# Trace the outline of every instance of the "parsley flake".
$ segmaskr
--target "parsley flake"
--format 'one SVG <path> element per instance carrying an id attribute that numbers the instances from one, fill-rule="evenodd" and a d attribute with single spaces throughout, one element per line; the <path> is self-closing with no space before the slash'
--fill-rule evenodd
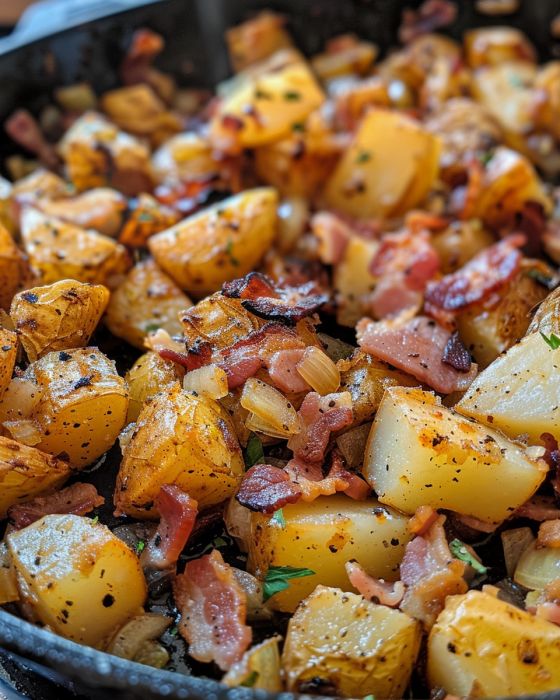
<path id="1" fill-rule="evenodd" d="M 255 684 L 259 677 L 259 672 L 254 670 L 247 677 L 240 685 L 242 687 L 250 687 L 248 688 L 254 687 Z"/>
<path id="2" fill-rule="evenodd" d="M 487 151 L 479 155 L 479 159 L 483 166 L 487 166 L 494 156 L 494 153 L 490 151 Z"/>
<path id="3" fill-rule="evenodd" d="M 550 348 L 554 350 L 560 347 L 560 338 L 555 333 L 551 333 L 548 338 L 542 331 L 539 331 L 541 336 Z"/>
<path id="4" fill-rule="evenodd" d="M 305 577 L 315 575 L 314 571 L 307 568 L 296 568 L 289 566 L 271 566 L 268 570 L 263 583 L 263 601 L 265 602 L 274 595 L 289 588 L 288 580 Z"/>
<path id="5" fill-rule="evenodd" d="M 145 548 L 146 544 L 144 540 L 139 540 L 137 543 L 136 548 L 136 552 L 137 554 L 141 554 Z"/>
<path id="6" fill-rule="evenodd" d="M 271 519 L 271 522 L 277 523 L 282 529 L 285 529 L 286 525 L 286 524 L 282 508 L 281 508 L 277 510 L 276 510 L 273 515 Z"/>
<path id="7" fill-rule="evenodd" d="M 284 100 L 289 101 L 297 101 L 301 100 L 301 93 L 297 91 L 286 91 L 284 94 Z"/>
<path id="8" fill-rule="evenodd" d="M 365 151 L 360 151 L 357 156 L 356 159 L 356 163 L 359 164 L 365 163 L 371 160 L 372 154 L 368 151 L 363 150 Z"/>
<path id="9" fill-rule="evenodd" d="M 225 249 L 225 253 L 227 254 L 230 259 L 231 264 L 234 266 L 239 266 L 240 262 L 239 261 L 233 254 L 233 240 L 230 238 L 227 243 Z"/>
<path id="10" fill-rule="evenodd" d="M 478 574 L 485 575 L 487 574 L 487 567 L 485 566 L 469 552 L 463 542 L 457 539 L 453 539 L 449 545 L 450 550 L 454 557 L 470 565 Z"/>
<path id="11" fill-rule="evenodd" d="M 92 523 L 94 524 L 97 524 L 99 521 L 99 515 L 97 515 L 92 519 Z"/>
<path id="12" fill-rule="evenodd" d="M 227 546 L 227 544 L 226 540 L 221 537 L 217 536 L 219 537 L 214 538 L 212 544 L 215 549 L 219 549 L 219 548 Z"/>
<path id="13" fill-rule="evenodd" d="M 154 332 L 160 329 L 160 324 L 156 323 L 147 323 L 145 327 L 145 332 L 148 333 Z"/>
<path id="14" fill-rule="evenodd" d="M 264 459 L 264 455 L 262 443 L 256 434 L 252 434 L 248 441 L 247 446 L 244 452 L 244 459 L 247 470 L 248 469 L 258 463 L 262 463 Z"/>
<path id="15" fill-rule="evenodd" d="M 300 122 L 299 122 L 292 124 L 292 131 L 294 132 L 303 133 L 305 130 L 305 124 Z"/>

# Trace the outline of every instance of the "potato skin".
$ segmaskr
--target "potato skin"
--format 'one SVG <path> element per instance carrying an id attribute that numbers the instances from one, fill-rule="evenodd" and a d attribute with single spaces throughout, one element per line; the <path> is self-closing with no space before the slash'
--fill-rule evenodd
<path id="1" fill-rule="evenodd" d="M 146 598 L 147 587 L 137 556 L 105 526 L 88 518 L 72 515 L 48 515 L 27 527 L 9 534 L 6 540 L 20 583 L 20 598 L 23 612 L 32 619 L 47 625 L 58 634 L 89 646 L 102 647 L 116 629 L 141 611 Z"/>
<path id="2" fill-rule="evenodd" d="M 449 597 L 430 634 L 428 645 L 428 679 L 431 687 L 444 687 L 447 692 L 459 696 L 465 696 L 476 693 L 477 697 L 519 696 L 557 690 L 560 685 L 560 628 L 552 623 L 533 615 L 499 599 L 488 593 L 473 590 L 464 595 Z"/>
<path id="3" fill-rule="evenodd" d="M 377 697 L 390 698 L 401 697 L 407 685 L 420 648 L 421 634 L 419 623 L 404 613 L 366 600 L 361 595 L 319 585 L 308 598 L 302 602 L 289 622 L 282 660 L 289 691 L 307 692 L 309 685 L 317 684 L 317 692 L 321 692 L 321 682 L 334 690 L 336 696 L 354 698 L 372 694 Z"/>
<path id="4" fill-rule="evenodd" d="M 32 447 L 17 442 L 6 437 L 0 436 L 0 519 L 5 518 L 9 507 L 17 503 L 27 501 L 38 495 L 53 490 L 62 485 L 71 473 L 71 468 L 68 462 L 63 461 Z"/>
<path id="5" fill-rule="evenodd" d="M 136 421 L 145 403 L 153 398 L 156 394 L 182 378 L 183 372 L 179 365 L 163 360 L 157 353 L 149 351 L 138 358 L 124 377 L 129 391 L 129 402 L 126 423 Z"/>
<path id="6" fill-rule="evenodd" d="M 229 198 L 186 219 L 167 230 L 151 237 L 148 242 L 149 249 L 159 266 L 172 277 L 180 287 L 198 297 L 217 291 L 223 283 L 245 275 L 256 267 L 274 239 L 276 233 L 278 197 L 276 191 L 270 188 L 257 188 Z"/>
<path id="7" fill-rule="evenodd" d="M 106 325 L 112 333 L 140 349 L 145 349 L 144 341 L 148 334 L 162 328 L 172 336 L 181 334 L 182 328 L 179 318 L 181 313 L 192 305 L 191 300 L 182 292 L 168 275 L 164 273 L 151 258 L 135 265 L 124 280 L 115 290 L 111 296 L 105 320 Z"/>
<path id="8" fill-rule="evenodd" d="M 16 333 L 4 328 L 0 328 L 0 396 L 4 393 L 11 380 L 16 360 L 18 347 L 18 337 Z"/>
<path id="9" fill-rule="evenodd" d="M 17 246 L 10 233 L 4 226 L 0 224 L 0 307 L 8 312 L 12 300 L 15 293 L 24 287 L 31 279 L 31 273 L 27 259 Z"/>
<path id="10" fill-rule="evenodd" d="M 236 436 L 227 413 L 214 400 L 185 392 L 178 383 L 157 395 L 141 412 L 133 434 L 124 452 L 115 490 L 115 505 L 118 512 L 143 519 L 157 519 L 158 513 L 154 506 L 154 501 L 162 484 L 176 484 L 198 502 L 201 509 L 222 501 L 233 495 L 244 473 L 244 464 Z"/>
<path id="11" fill-rule="evenodd" d="M 41 287 L 35 287 L 19 293 L 13 299 L 10 310 L 10 315 L 14 322 L 24 349 L 31 362 L 52 351 L 86 346 L 107 306 L 110 294 L 107 287 L 69 280 L 61 280 L 50 285 Z"/>

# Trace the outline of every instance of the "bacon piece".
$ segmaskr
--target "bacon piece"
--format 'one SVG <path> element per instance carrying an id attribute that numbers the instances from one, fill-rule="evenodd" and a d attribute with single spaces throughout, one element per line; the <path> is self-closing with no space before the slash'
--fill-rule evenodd
<path id="1" fill-rule="evenodd" d="M 52 169 L 56 169 L 59 164 L 59 160 L 53 145 L 47 142 L 38 123 L 32 115 L 26 109 L 18 109 L 6 121 L 4 126 L 8 135 L 21 146 L 35 154 L 45 166 Z"/>
<path id="2" fill-rule="evenodd" d="M 425 0 L 417 10 L 408 9 L 404 9 L 402 13 L 402 21 L 398 31 L 399 40 L 404 44 L 408 44 L 418 37 L 432 32 L 439 28 L 445 27 L 454 22 L 457 15 L 457 6 L 449 0 Z"/>
<path id="3" fill-rule="evenodd" d="M 330 212 L 323 211 L 314 214 L 311 220 L 311 229 L 313 234 L 317 239 L 319 243 L 317 253 L 322 263 L 329 265 L 336 265 L 341 261 L 352 233 L 350 226 L 340 217 Z"/>
<path id="4" fill-rule="evenodd" d="M 311 390 L 310 386 L 297 371 L 296 366 L 298 362 L 302 359 L 305 352 L 305 348 L 297 348 L 278 351 L 272 355 L 267 364 L 269 375 L 276 387 L 285 392 L 291 392 L 295 393 Z"/>
<path id="5" fill-rule="evenodd" d="M 560 519 L 555 519 L 542 522 L 538 530 L 537 545 L 543 547 L 560 548 Z"/>
<path id="6" fill-rule="evenodd" d="M 281 468 L 265 464 L 257 464 L 247 471 L 239 488 L 236 498 L 239 503 L 251 510 L 266 513 L 272 513 L 287 504 L 297 502 L 303 493 L 301 487 L 291 479 L 289 474 Z"/>
<path id="7" fill-rule="evenodd" d="M 408 587 L 399 608 L 424 623 L 427 628 L 431 627 L 444 606 L 447 595 L 463 594 L 469 589 L 463 577 L 466 567 L 465 563 L 452 557 L 443 527 L 446 517 L 440 516 L 424 535 L 418 536 L 407 544 L 400 568 L 401 581 Z"/>
<path id="8" fill-rule="evenodd" d="M 189 655 L 201 662 L 215 662 L 224 672 L 240 660 L 252 641 L 252 629 L 246 625 L 246 594 L 237 582 L 232 567 L 225 563 L 219 551 L 214 549 L 210 554 L 187 563 L 184 574 L 176 577 L 174 584 L 175 601 L 181 613 L 179 631 L 189 644 Z"/>
<path id="9" fill-rule="evenodd" d="M 67 514 L 84 515 L 104 504 L 105 499 L 99 495 L 95 487 L 91 484 L 78 482 L 50 495 L 37 497 L 25 503 L 15 504 L 8 509 L 8 516 L 14 529 L 18 530 L 30 525 L 46 515 L 53 514 Z"/>
<path id="10" fill-rule="evenodd" d="M 371 490 L 368 484 L 358 476 L 344 468 L 342 455 L 336 449 L 331 453 L 331 464 L 328 472 L 324 473 L 321 463 L 304 462 L 297 459 L 290 460 L 285 468 L 291 479 L 300 487 L 302 492 L 301 499 L 306 502 L 311 502 L 320 496 L 331 495 L 338 492 L 342 492 L 355 500 L 364 500 L 369 494 Z"/>
<path id="11" fill-rule="evenodd" d="M 453 513 L 453 520 L 472 530 L 489 534 L 495 532 L 501 523 L 493 524 L 482 521 L 474 517 L 456 513 Z"/>
<path id="12" fill-rule="evenodd" d="M 322 463 L 329 440 L 331 432 L 337 431 L 351 424 L 353 419 L 353 410 L 345 401 L 345 393 L 334 393 L 322 396 L 315 392 L 308 392 L 298 412 L 302 427 L 300 432 L 289 439 L 288 446 L 293 452 L 296 459 L 306 463 Z"/>
<path id="13" fill-rule="evenodd" d="M 480 252 L 460 269 L 446 276 L 438 282 L 428 284 L 425 300 L 425 309 L 428 314 L 436 318 L 448 319 L 453 314 L 483 300 L 510 280 L 518 271 L 522 257 L 518 249 L 526 243 L 526 237 L 521 234 L 514 234 Z"/>
<path id="14" fill-rule="evenodd" d="M 560 509 L 556 505 L 554 498 L 546 496 L 539 496 L 537 495 L 518 508 L 514 514 L 514 517 L 523 517 L 540 522 L 548 520 L 552 520 L 560 518 Z"/>
<path id="15" fill-rule="evenodd" d="M 154 535 L 148 543 L 142 554 L 141 562 L 144 567 L 161 570 L 175 566 L 180 555 L 186 544 L 194 526 L 197 514 L 197 502 L 177 486 L 170 484 L 163 484 L 155 501 L 155 505 L 160 515 L 160 522 Z"/>
<path id="16" fill-rule="evenodd" d="M 165 347 L 161 348 L 158 353 L 162 359 L 171 361 L 184 367 L 189 371 L 197 369 L 210 363 L 212 356 L 212 346 L 206 342 L 201 342 L 195 344 L 184 353 Z"/>
<path id="17" fill-rule="evenodd" d="M 357 337 L 359 346 L 366 352 L 398 368 L 411 374 L 420 381 L 445 394 L 465 390 L 469 387 L 477 373 L 477 365 L 471 364 L 468 373 L 460 372 L 442 361 L 443 353 L 451 334 L 434 321 L 424 316 L 419 316 L 405 322 L 401 320 L 375 322 L 363 318 L 357 325 Z"/>
<path id="18" fill-rule="evenodd" d="M 164 49 L 164 39 L 158 34 L 149 29 L 144 28 L 134 32 L 131 44 L 121 65 L 120 70 L 120 74 L 121 80 L 124 85 L 130 85 L 142 82 L 150 82 L 149 78 L 154 58 Z"/>
<path id="19" fill-rule="evenodd" d="M 393 608 L 398 607 L 402 600 L 405 592 L 405 587 L 401 580 L 394 583 L 386 582 L 382 579 L 378 579 L 368 575 L 360 565 L 355 561 L 350 561 L 345 564 L 345 568 L 350 582 L 364 598 L 373 602 Z"/>
<path id="20" fill-rule="evenodd" d="M 421 210 L 413 210 L 406 215 L 404 223 L 406 229 L 415 235 L 420 233 L 423 231 L 440 231 L 448 227 L 451 221 L 448 218 L 440 216 Z"/>
<path id="21" fill-rule="evenodd" d="M 545 602 L 536 606 L 535 612 L 536 616 L 544 619 L 556 625 L 560 625 L 560 603 L 549 602 Z"/>
<path id="22" fill-rule="evenodd" d="M 245 299 L 255 299 L 264 296 L 278 299 L 279 295 L 274 288 L 272 280 L 262 273 L 253 271 L 249 273 L 243 278 L 239 278 L 233 281 L 224 283 L 222 287 L 222 293 L 227 297 Z"/>
<path id="23" fill-rule="evenodd" d="M 460 339 L 459 333 L 455 331 L 450 336 L 445 346 L 442 357 L 442 362 L 449 365 L 460 372 L 469 372 L 471 367 L 471 357 L 469 352 Z"/>
<path id="24" fill-rule="evenodd" d="M 431 506 L 423 505 L 418 507 L 414 514 L 408 522 L 408 529 L 412 534 L 419 535 L 424 535 L 436 521 L 440 515 Z"/>

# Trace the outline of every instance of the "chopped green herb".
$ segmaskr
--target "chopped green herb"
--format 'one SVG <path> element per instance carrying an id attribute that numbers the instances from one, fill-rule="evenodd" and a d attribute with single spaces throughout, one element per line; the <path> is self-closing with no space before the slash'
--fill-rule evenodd
<path id="1" fill-rule="evenodd" d="M 214 548 L 218 549 L 222 547 L 227 546 L 227 542 L 221 537 L 215 537 L 212 543 Z"/>
<path id="2" fill-rule="evenodd" d="M 99 515 L 96 515 L 92 520 L 93 523 L 96 524 L 99 522 Z"/>
<path id="3" fill-rule="evenodd" d="M 450 550 L 454 557 L 468 564 L 479 574 L 483 575 L 487 574 L 487 568 L 472 555 L 461 541 L 457 539 L 453 539 L 449 545 Z"/>
<path id="4" fill-rule="evenodd" d="M 284 99 L 287 101 L 297 101 L 301 100 L 301 93 L 297 91 L 286 91 L 284 94 Z"/>
<path id="5" fill-rule="evenodd" d="M 252 671 L 247 677 L 240 685 L 242 687 L 250 687 L 248 688 L 254 687 L 255 684 L 259 677 L 259 672 L 257 671 Z"/>
<path id="6" fill-rule="evenodd" d="M 169 634 L 172 636 L 176 636 L 178 632 L 178 628 L 177 625 L 175 625 L 169 630 Z"/>
<path id="7" fill-rule="evenodd" d="M 147 323 L 145 327 L 145 332 L 148 333 L 154 332 L 160 329 L 160 324 L 156 323 Z"/>
<path id="8" fill-rule="evenodd" d="M 553 277 L 548 275 L 544 274 L 538 270 L 534 269 L 530 269 L 525 271 L 525 275 L 530 278 L 533 279 L 548 289 L 552 289 L 555 281 Z"/>
<path id="9" fill-rule="evenodd" d="M 479 159 L 481 163 L 485 166 L 487 166 L 494 156 L 494 153 L 490 151 L 487 151 L 479 155 Z"/>
<path id="10" fill-rule="evenodd" d="M 232 252 L 233 248 L 233 240 L 230 238 L 226 244 L 225 253 L 229 256 L 231 264 L 235 266 L 239 266 L 240 263 L 238 259 L 234 256 Z"/>
<path id="11" fill-rule="evenodd" d="M 254 434 L 252 434 L 247 444 L 244 454 L 244 459 L 247 470 L 248 469 L 258 463 L 262 463 L 264 459 L 264 454 L 261 440 Z"/>
<path id="12" fill-rule="evenodd" d="M 550 348 L 554 350 L 560 347 L 560 338 L 554 332 L 548 337 L 540 330 L 540 334 L 544 340 L 549 346 Z"/>
<path id="13" fill-rule="evenodd" d="M 289 580 L 296 578 L 300 578 L 315 575 L 314 571 L 307 568 L 296 568 L 288 566 L 273 566 L 268 569 L 263 585 L 263 601 L 267 601 L 269 598 L 278 593 L 289 588 Z"/>
<path id="14" fill-rule="evenodd" d="M 365 163 L 371 160 L 371 153 L 368 151 L 362 151 L 357 155 L 356 159 L 356 163 L 361 164 L 361 163 Z"/>
<path id="15" fill-rule="evenodd" d="M 292 131 L 295 132 L 301 133 L 305 131 L 305 124 L 300 122 L 299 122 L 292 124 Z"/>
<path id="16" fill-rule="evenodd" d="M 144 540 L 140 540 L 137 542 L 136 549 L 137 554 L 141 554 L 145 548 L 146 544 Z"/>
<path id="17" fill-rule="evenodd" d="M 255 91 L 255 98 L 258 99 L 263 99 L 268 100 L 272 99 L 272 96 L 268 93 L 258 88 Z"/>
<path id="18" fill-rule="evenodd" d="M 283 511 L 281 508 L 274 512 L 270 522 L 274 522 L 280 525 L 280 526 L 283 530 L 286 526 L 285 518 L 284 517 Z"/>

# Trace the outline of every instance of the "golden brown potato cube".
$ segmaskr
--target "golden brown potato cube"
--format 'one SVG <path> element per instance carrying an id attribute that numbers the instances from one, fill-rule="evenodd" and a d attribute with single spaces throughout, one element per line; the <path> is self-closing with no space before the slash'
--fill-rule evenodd
<path id="1" fill-rule="evenodd" d="M 560 139 L 560 61 L 553 61 L 542 66 L 537 74 L 535 81 L 535 88 L 540 91 L 540 98 L 537 110 L 536 119 L 539 126 L 551 131 L 557 140 Z"/>
<path id="2" fill-rule="evenodd" d="M 31 279 L 31 274 L 27 259 L 17 246 L 8 230 L 0 223 L 0 309 L 9 310 L 14 294 L 25 286 Z"/>
<path id="3" fill-rule="evenodd" d="M 29 256 L 31 265 L 37 271 L 42 283 L 47 284 L 68 279 L 105 285 L 109 287 L 114 286 L 115 280 L 129 268 L 130 262 L 126 249 L 112 239 L 95 231 L 83 229 L 77 226 L 46 215 L 35 209 L 27 208 L 23 213 L 21 219 L 21 233 L 25 249 Z"/>
<path id="4" fill-rule="evenodd" d="M 439 255 L 442 273 L 447 274 L 454 272 L 463 266 L 478 253 L 495 242 L 494 236 L 482 226 L 480 221 L 476 220 L 452 222 L 445 230 L 432 234 L 431 243 Z"/>
<path id="5" fill-rule="evenodd" d="M 235 72 L 239 72 L 249 66 L 265 59 L 280 49 L 292 46 L 291 38 L 284 28 L 285 18 L 281 15 L 269 11 L 265 11 L 260 13 L 255 17 L 226 31 L 226 38 L 230 59 Z"/>
<path id="6" fill-rule="evenodd" d="M 129 547 L 105 526 L 89 518 L 72 515 L 47 515 L 31 525 L 8 535 L 6 540 L 13 564 L 17 572 L 22 610 L 31 620 L 46 625 L 58 634 L 84 644 L 102 648 L 116 630 L 131 618 L 141 612 L 147 595 L 147 587 L 138 557 Z"/>
<path id="7" fill-rule="evenodd" d="M 199 180 L 205 181 L 218 176 L 221 164 L 213 156 L 211 144 L 203 135 L 195 132 L 185 132 L 174 136 L 161 145 L 152 155 L 152 165 L 155 178 L 159 183 L 180 181 Z"/>
<path id="8" fill-rule="evenodd" d="M 18 343 L 18 337 L 16 333 L 10 330 L 4 328 L 0 328 L 0 397 L 11 381 L 17 355 Z"/>
<path id="9" fill-rule="evenodd" d="M 512 27 L 493 27 L 478 28 L 466 32 L 464 40 L 466 60 L 469 66 L 474 69 L 484 66 L 493 66 L 512 61 L 526 61 L 536 63 L 536 52 L 526 36 L 520 31 Z"/>
<path id="10" fill-rule="evenodd" d="M 127 206 L 127 200 L 120 192 L 106 187 L 92 189 L 72 197 L 53 199 L 46 197 L 37 200 L 36 207 L 46 214 L 87 229 L 91 228 L 102 234 L 113 237 L 117 234 L 121 227 Z"/>
<path id="11" fill-rule="evenodd" d="M 32 447 L 20 443 L 6 437 L 0 436 L 0 519 L 5 518 L 9 507 L 18 503 L 27 501 L 38 495 L 52 491 L 61 486 L 71 473 L 71 467 L 67 461 L 63 461 Z"/>
<path id="12" fill-rule="evenodd" d="M 272 188 L 256 188 L 229 198 L 185 219 L 169 229 L 151 237 L 148 242 L 149 249 L 159 266 L 172 277 L 180 287 L 196 296 L 202 296 L 217 291 L 223 283 L 245 275 L 256 267 L 270 246 L 276 234 L 278 195 Z"/>
<path id="13" fill-rule="evenodd" d="M 356 235 L 352 235 L 345 249 L 342 259 L 334 266 L 333 279 L 337 305 L 337 321 L 340 325 L 352 327 L 364 316 L 366 310 L 368 297 L 375 287 L 376 279 L 370 271 L 370 264 L 379 247 L 379 242 Z"/>
<path id="14" fill-rule="evenodd" d="M 321 81 L 328 81 L 340 77 L 350 75 L 363 75 L 370 71 L 378 54 L 379 48 L 374 44 L 369 42 L 361 41 L 354 35 L 343 35 L 331 39 L 327 44 L 326 51 L 312 57 L 311 66 Z"/>
<path id="15" fill-rule="evenodd" d="M 171 336 L 181 334 L 182 330 L 180 319 L 181 313 L 193 305 L 191 300 L 180 290 L 169 276 L 164 273 L 151 258 L 135 265 L 121 284 L 112 293 L 105 320 L 107 326 L 114 335 L 141 349 L 145 348 L 144 341 L 147 335 L 161 328 L 168 332 Z"/>
<path id="16" fill-rule="evenodd" d="M 29 204 L 41 199 L 57 199 L 71 197 L 71 189 L 66 181 L 51 171 L 43 168 L 39 168 L 28 175 L 16 181 L 13 185 L 11 195 L 13 200 L 21 204 Z"/>
<path id="17" fill-rule="evenodd" d="M 10 312 L 24 349 L 31 363 L 51 351 L 80 347 L 87 345 L 107 306 L 110 294 L 105 286 L 67 280 L 62 280 L 47 286 L 32 288 L 17 294 L 12 301 Z"/>
<path id="18" fill-rule="evenodd" d="M 229 417 L 219 404 L 211 399 L 185 392 L 178 383 L 162 391 L 142 410 L 129 443 L 125 448 L 115 490 L 115 504 L 118 512 L 143 519 L 158 519 L 158 513 L 153 503 L 163 484 L 176 484 L 198 502 L 200 509 L 221 502 L 233 495 L 244 473 L 242 454 Z"/>
<path id="19" fill-rule="evenodd" d="M 174 363 L 164 360 L 156 353 L 150 351 L 139 357 L 124 377 L 129 391 L 129 401 L 126 423 L 136 421 L 145 403 L 150 400 L 159 392 L 167 388 L 182 378 L 183 371 L 181 367 Z"/>
<path id="20" fill-rule="evenodd" d="M 420 648 L 421 632 L 419 623 L 404 613 L 369 601 L 357 594 L 344 592 L 337 588 L 318 586 L 310 596 L 302 602 L 289 622 L 282 662 L 286 675 L 288 690 L 295 692 L 320 692 L 324 687 L 337 696 L 355 698 L 370 695 L 383 698 L 400 698 L 408 684 Z"/>
<path id="21" fill-rule="evenodd" d="M 75 187 L 80 191 L 96 187 L 111 186 L 129 196 L 133 196 L 143 191 L 150 191 L 153 184 L 150 165 L 150 151 L 141 141 L 119 129 L 102 115 L 95 112 L 87 112 L 76 120 L 66 132 L 59 146 L 60 153 L 66 164 L 69 176 Z"/>
<path id="22" fill-rule="evenodd" d="M 131 212 L 118 237 L 120 243 L 133 248 L 143 248 L 147 246 L 148 237 L 165 230 L 177 223 L 180 217 L 175 211 L 160 203 L 150 195 L 143 193 L 131 205 Z"/>

